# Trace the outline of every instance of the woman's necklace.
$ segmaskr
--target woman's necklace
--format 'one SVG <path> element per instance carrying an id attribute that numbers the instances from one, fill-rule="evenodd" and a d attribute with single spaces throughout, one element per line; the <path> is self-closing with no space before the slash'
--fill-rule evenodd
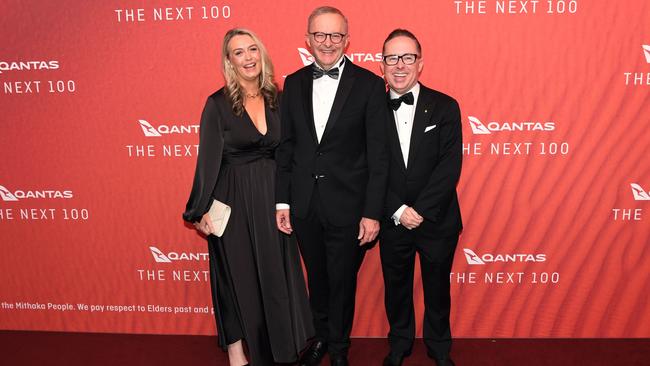
<path id="1" fill-rule="evenodd" d="M 260 94 L 260 90 L 258 90 L 258 91 L 254 93 L 250 93 L 246 92 L 246 98 L 251 98 L 249 99 L 257 98 Z"/>

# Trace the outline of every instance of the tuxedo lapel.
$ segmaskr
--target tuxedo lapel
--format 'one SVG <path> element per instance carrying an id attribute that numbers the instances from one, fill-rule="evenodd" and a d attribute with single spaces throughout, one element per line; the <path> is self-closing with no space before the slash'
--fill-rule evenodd
<path id="1" fill-rule="evenodd" d="M 332 108 L 328 117 L 327 123 L 321 139 L 321 143 L 325 138 L 332 129 L 338 120 L 344 105 L 352 89 L 355 78 L 355 70 L 356 66 L 352 64 L 350 60 L 345 60 L 346 64 L 342 73 L 333 104 Z"/>
<path id="2" fill-rule="evenodd" d="M 394 153 L 392 153 L 394 160 L 399 162 L 399 166 L 404 173 L 406 169 L 404 162 L 403 154 L 400 145 L 399 136 L 395 120 L 395 116 L 393 110 L 389 108 L 389 133 L 389 139 L 390 147 Z M 390 99 L 390 91 L 387 95 L 387 105 Z"/>
<path id="3" fill-rule="evenodd" d="M 415 158 L 418 152 L 418 149 L 424 135 L 424 130 L 431 118 L 434 103 L 425 87 L 421 85 L 419 96 L 417 102 L 413 124 L 409 149 L 408 168 L 409 170 L 412 166 Z"/>
<path id="4" fill-rule="evenodd" d="M 305 114 L 305 120 L 311 133 L 314 142 L 318 144 L 314 121 L 312 96 L 313 92 L 313 79 L 311 70 L 311 66 L 303 69 L 301 77 L 301 86 L 302 94 L 303 110 Z"/>

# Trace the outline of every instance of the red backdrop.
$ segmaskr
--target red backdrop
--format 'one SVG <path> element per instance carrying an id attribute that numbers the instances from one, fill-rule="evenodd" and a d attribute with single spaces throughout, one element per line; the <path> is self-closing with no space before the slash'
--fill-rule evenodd
<path id="1" fill-rule="evenodd" d="M 303 66 L 306 16 L 320 2 L 220 1 L 50 1 L 2 1 L 0 72 L 2 122 L 0 126 L 0 329 L 152 333 L 214 334 L 204 240 L 180 220 L 194 173 L 198 121 L 205 98 L 223 84 L 219 71 L 220 42 L 227 28 L 246 26 L 260 34 L 275 63 L 277 80 Z M 383 0 L 368 2 L 331 1 L 348 15 L 352 42 L 347 52 L 353 61 L 379 74 L 377 59 L 384 38 L 394 27 L 407 27 L 420 38 L 424 53 L 423 83 L 458 98 L 463 116 L 464 163 L 459 192 L 465 226 L 458 248 L 452 276 L 453 332 L 458 337 L 650 337 L 650 227 L 647 223 L 650 206 L 650 130 L 648 126 L 650 77 L 650 11 L 647 1 L 412 1 L 404 3 Z M 387 332 L 378 249 L 368 254 L 360 274 L 354 336 L 384 336 Z M 421 283 L 416 279 L 418 315 L 422 312 Z"/>

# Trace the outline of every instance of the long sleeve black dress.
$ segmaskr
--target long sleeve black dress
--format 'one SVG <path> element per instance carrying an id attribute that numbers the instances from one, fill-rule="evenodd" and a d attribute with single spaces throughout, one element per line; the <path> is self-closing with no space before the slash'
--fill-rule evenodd
<path id="1" fill-rule="evenodd" d="M 276 168 L 274 153 L 280 139 L 280 119 L 278 109 L 273 110 L 266 105 L 267 133 L 263 135 L 257 129 L 246 111 L 239 117 L 235 115 L 224 94 L 224 88 L 208 97 L 201 119 L 199 151 L 193 186 L 183 217 L 186 221 L 197 222 L 208 211 L 213 197 L 231 206 L 231 216 L 222 237 L 208 236 L 210 260 L 211 285 L 219 342 L 222 347 L 242 339 L 247 343 L 251 365 L 270 365 L 274 362 L 285 363 L 296 361 L 297 356 L 313 333 L 313 328 L 296 241 L 278 231 L 275 222 L 275 182 Z"/>

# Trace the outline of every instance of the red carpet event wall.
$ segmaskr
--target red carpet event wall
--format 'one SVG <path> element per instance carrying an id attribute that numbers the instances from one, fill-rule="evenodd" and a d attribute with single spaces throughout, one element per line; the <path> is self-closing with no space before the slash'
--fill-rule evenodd
<path id="1" fill-rule="evenodd" d="M 189 193 L 197 153 L 199 117 L 206 97 L 224 84 L 219 69 L 220 42 L 227 29 L 242 26 L 259 33 L 275 63 L 277 83 L 282 87 L 283 77 L 312 61 L 304 41 L 308 13 L 322 2 L 310 1 L 55 1 L 2 1 L 0 68 L 0 156 L 0 329 L 167 334 L 214 334 L 205 240 L 180 218 Z M 458 337 L 650 337 L 650 1 L 573 0 L 507 1 L 416 0 L 404 2 L 384 1 L 330 1 L 349 17 L 350 48 L 345 52 L 352 61 L 378 74 L 382 41 L 394 27 L 411 29 L 422 41 L 424 64 L 422 83 L 458 98 L 462 114 L 464 163 L 458 189 L 465 228 L 461 236 L 451 277 L 453 334 Z M 387 334 L 378 248 L 368 253 L 360 274 L 353 336 L 382 337 Z M 422 315 L 421 283 L 416 279 L 416 313 Z"/>

